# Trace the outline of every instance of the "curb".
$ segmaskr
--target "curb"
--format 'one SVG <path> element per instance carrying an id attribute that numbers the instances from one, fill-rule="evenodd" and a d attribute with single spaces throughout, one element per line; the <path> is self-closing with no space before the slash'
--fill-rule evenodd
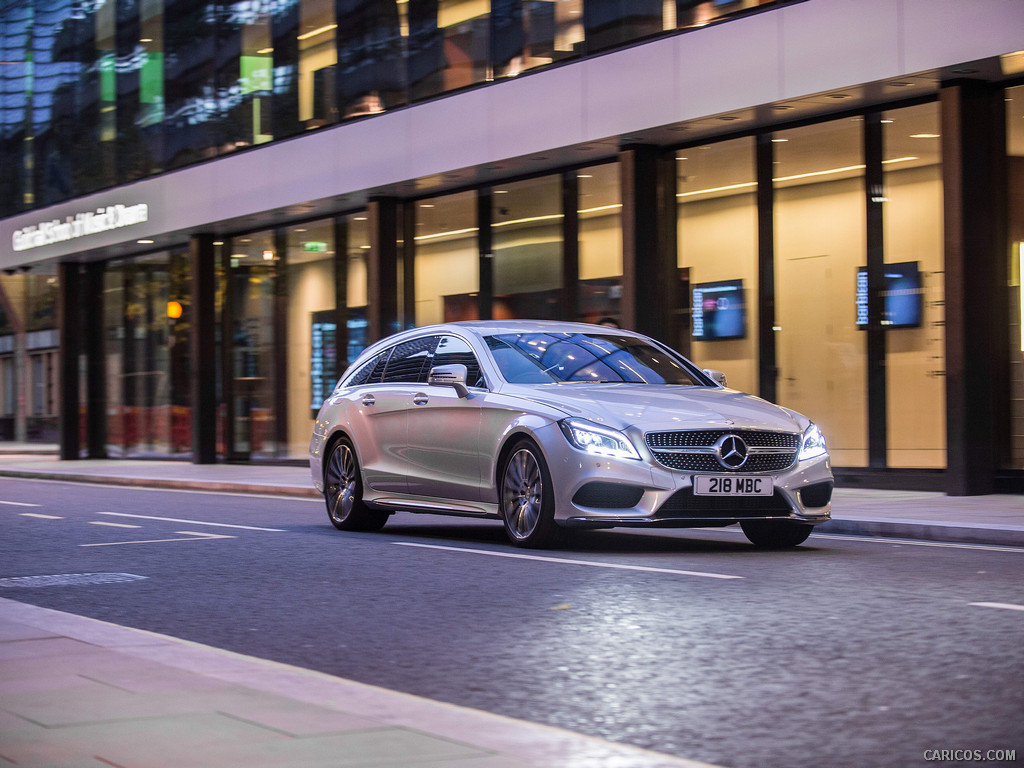
<path id="1" fill-rule="evenodd" d="M 1024 526 L 993 526 L 981 524 L 964 524 L 918 521 L 863 518 L 834 518 L 815 527 L 815 532 L 820 533 L 887 538 L 901 538 L 937 542 L 1001 546 L 1024 546 Z"/>
<path id="2" fill-rule="evenodd" d="M 26 470 L 12 470 L 0 469 L 0 477 L 9 477 L 23 479 L 87 483 L 92 484 L 152 488 L 170 490 L 186 490 L 237 493 L 259 495 L 321 499 L 322 495 L 314 487 L 280 487 L 232 482 L 175 480 L 146 477 L 142 478 L 102 475 L 67 474 Z"/>

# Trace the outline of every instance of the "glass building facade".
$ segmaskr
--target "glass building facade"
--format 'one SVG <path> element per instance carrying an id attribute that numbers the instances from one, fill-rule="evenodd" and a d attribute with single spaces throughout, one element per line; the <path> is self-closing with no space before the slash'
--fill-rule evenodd
<path id="1" fill-rule="evenodd" d="M 1024 489 L 1024 354 L 1021 276 L 1024 265 L 1024 54 L 1010 51 L 993 58 L 1000 72 L 981 83 L 947 69 L 796 98 L 767 98 L 757 109 L 699 113 L 695 118 L 585 140 L 568 126 L 549 149 L 478 158 L 467 145 L 423 171 L 351 192 L 343 183 L 362 172 L 358 162 L 338 166 L 338 194 L 303 193 L 303 183 L 337 158 L 307 155 L 308 167 L 283 174 L 278 154 L 325 131 L 425 115 L 439 134 L 483 113 L 515 134 L 553 132 L 542 113 L 505 112 L 500 94 L 530 93 L 538 73 L 574 85 L 575 62 L 613 82 L 617 62 L 642 70 L 657 45 L 697 46 L 706 27 L 743 31 L 748 23 L 788 10 L 837 5 L 833 0 L 627 3 L 608 0 L 468 0 L 198 4 L 176 0 L 79 4 L 10 3 L 1 14 L 0 149 L 5 170 L 0 217 L 17 221 L 26 255 L 0 281 L 0 426 L 3 439 L 58 439 L 66 456 L 176 457 L 200 461 L 303 461 L 314 414 L 341 371 L 367 344 L 400 328 L 483 318 L 540 318 L 596 322 L 606 317 L 664 340 L 705 367 L 726 371 L 730 385 L 811 415 L 825 430 L 840 482 L 964 492 Z M 166 226 L 153 243 L 125 233 L 76 257 L 31 261 L 25 214 L 114 193 L 129 205 L 131 185 L 220 161 L 230 155 L 256 175 L 273 168 L 290 198 L 187 229 Z M 409 164 L 421 138 L 410 130 L 409 147 L 396 146 L 389 161 Z M 988 169 L 984 210 L 975 206 L 976 168 Z M 629 114 L 634 95 L 629 91 L 613 119 Z M 226 194 L 246 198 L 246 174 Z M 613 120 L 595 107 L 589 121 Z"/>

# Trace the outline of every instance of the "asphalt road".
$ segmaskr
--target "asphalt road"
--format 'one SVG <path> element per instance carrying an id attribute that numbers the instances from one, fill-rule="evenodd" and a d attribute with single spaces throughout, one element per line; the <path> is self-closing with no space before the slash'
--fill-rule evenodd
<path id="1" fill-rule="evenodd" d="M 0 486 L 0 596 L 157 632 L 390 688 L 735 768 L 926 765 L 925 750 L 1010 749 L 1024 762 L 1024 595 L 1024 549 L 814 535 L 801 548 L 783 552 L 758 552 L 737 530 L 578 532 L 565 550 L 547 552 L 512 549 L 497 523 L 400 514 L 380 534 L 341 533 L 329 526 L 322 504 L 310 501 L 5 479 Z M 2 579 L 89 573 L 130 574 L 146 578 L 104 584 L 36 586 Z"/>

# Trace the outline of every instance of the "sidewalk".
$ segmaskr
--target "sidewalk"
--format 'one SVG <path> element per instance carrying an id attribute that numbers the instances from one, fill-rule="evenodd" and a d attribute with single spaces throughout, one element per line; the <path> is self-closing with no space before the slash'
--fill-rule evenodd
<path id="1" fill-rule="evenodd" d="M 954 497 L 935 492 L 837 488 L 833 497 L 831 521 L 817 527 L 816 532 L 917 539 L 937 541 L 997 545 L 1024 546 L 1024 495 L 1000 495 Z M 59 461 L 54 454 L 4 453 L 17 448 L 0 442 L 0 476 L 153 487 L 265 494 L 318 498 L 306 466 L 212 464 L 196 465 L 182 461 L 127 460 L 93 460 Z"/>
<path id="2" fill-rule="evenodd" d="M 702 764 L 556 729 L 369 686 L 294 667 L 0 598 L 0 765 L 33 768 L 333 768 L 363 766 L 385 768 L 701 768 Z"/>

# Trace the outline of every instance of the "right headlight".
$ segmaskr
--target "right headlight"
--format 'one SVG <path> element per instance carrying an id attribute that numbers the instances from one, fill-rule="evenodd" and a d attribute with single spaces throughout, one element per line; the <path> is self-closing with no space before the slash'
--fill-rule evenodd
<path id="1" fill-rule="evenodd" d="M 827 453 L 826 441 L 819 427 L 812 422 L 805 431 L 802 437 L 801 448 L 798 456 L 799 460 L 808 460 L 822 456 Z"/>
<path id="2" fill-rule="evenodd" d="M 633 444 L 623 433 L 585 420 L 574 418 L 568 418 L 557 423 L 572 446 L 589 454 L 605 457 L 640 460 L 640 456 Z"/>

